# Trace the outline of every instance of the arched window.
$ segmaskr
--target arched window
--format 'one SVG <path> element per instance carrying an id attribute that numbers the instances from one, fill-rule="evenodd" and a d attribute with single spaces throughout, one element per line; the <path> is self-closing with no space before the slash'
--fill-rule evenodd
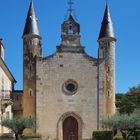
<path id="1" fill-rule="evenodd" d="M 108 98 L 111 98 L 111 94 L 112 95 L 110 90 L 108 90 L 107 95 Z"/>
<path id="2" fill-rule="evenodd" d="M 33 91 L 34 90 L 30 89 L 28 91 L 28 96 L 32 97 L 33 95 Z"/>
<path id="3" fill-rule="evenodd" d="M 73 26 L 74 25 L 70 24 L 69 23 L 68 27 L 67 31 L 68 29 L 68 34 L 73 34 L 74 33 Z"/>
<path id="4" fill-rule="evenodd" d="M 107 70 L 108 74 L 110 71 L 110 67 L 108 65 Z"/>

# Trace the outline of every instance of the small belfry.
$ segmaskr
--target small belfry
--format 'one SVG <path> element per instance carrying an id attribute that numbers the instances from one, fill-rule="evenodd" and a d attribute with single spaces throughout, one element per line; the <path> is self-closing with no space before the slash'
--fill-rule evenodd
<path id="1" fill-rule="evenodd" d="M 84 51 L 82 45 L 81 47 L 80 39 L 81 35 L 80 37 L 80 24 L 76 21 L 74 13 L 74 8 L 73 10 L 72 5 L 75 4 L 71 1 L 73 0 L 69 0 L 68 3 L 69 6 L 68 13 L 66 20 L 62 23 L 61 30 L 61 35 L 62 41 L 60 47 L 58 47 L 58 51 L 67 51 L 65 52 L 69 51 L 82 52 Z"/>
<path id="2" fill-rule="evenodd" d="M 62 27 L 62 32 L 61 36 L 62 40 L 62 44 L 60 45 L 72 47 L 80 46 L 80 26 L 75 20 L 72 15 L 69 15 L 68 19 L 67 20 L 63 22 Z"/>

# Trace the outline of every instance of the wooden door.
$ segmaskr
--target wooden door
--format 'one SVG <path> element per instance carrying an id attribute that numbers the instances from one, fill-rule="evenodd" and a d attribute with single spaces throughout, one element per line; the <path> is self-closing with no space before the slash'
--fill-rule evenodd
<path id="1" fill-rule="evenodd" d="M 74 117 L 70 116 L 71 117 L 68 117 L 64 120 L 63 125 L 63 140 L 78 140 L 78 123 L 76 119 Z"/>

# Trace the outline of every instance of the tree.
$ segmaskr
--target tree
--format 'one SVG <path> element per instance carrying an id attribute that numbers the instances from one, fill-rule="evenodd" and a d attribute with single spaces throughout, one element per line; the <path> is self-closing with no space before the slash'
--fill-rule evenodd
<path id="1" fill-rule="evenodd" d="M 19 139 L 23 133 L 24 129 L 29 128 L 34 129 L 32 128 L 36 128 L 36 122 L 34 118 L 30 117 L 26 117 L 24 118 L 20 118 L 6 119 L 1 122 L 2 126 L 4 126 L 10 129 L 14 132 L 16 140 L 20 140 Z"/>
<path id="2" fill-rule="evenodd" d="M 140 109 L 140 85 L 136 86 L 135 86 L 131 88 L 129 88 L 129 91 L 125 94 L 116 94 L 116 107 L 117 107 L 119 112 L 121 113 L 125 113 L 129 114 L 133 112 L 135 109 Z"/>
<path id="3" fill-rule="evenodd" d="M 108 127 L 112 128 L 113 132 L 114 130 L 118 130 L 120 131 L 122 135 L 124 140 L 127 140 L 130 136 L 134 136 L 136 139 L 137 140 L 138 136 L 140 133 L 140 110 L 135 110 L 133 113 L 128 115 L 129 114 L 124 114 L 116 113 L 115 115 L 111 116 L 107 119 L 104 121 L 105 125 L 110 126 Z"/>
<path id="4" fill-rule="evenodd" d="M 131 95 L 131 96 L 127 94 L 117 94 L 116 97 L 116 106 L 118 110 L 121 114 L 124 113 L 125 115 L 125 113 L 129 114 L 133 112 L 137 107 L 136 106 L 136 101 L 134 100 L 135 98 L 135 96 Z"/>

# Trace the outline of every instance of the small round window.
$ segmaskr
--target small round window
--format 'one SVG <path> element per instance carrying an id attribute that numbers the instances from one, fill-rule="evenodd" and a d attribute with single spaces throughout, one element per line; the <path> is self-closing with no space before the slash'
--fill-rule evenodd
<path id="1" fill-rule="evenodd" d="M 68 95 L 72 95 L 76 93 L 78 89 L 78 85 L 76 81 L 70 79 L 66 81 L 63 85 L 63 91 Z"/>

